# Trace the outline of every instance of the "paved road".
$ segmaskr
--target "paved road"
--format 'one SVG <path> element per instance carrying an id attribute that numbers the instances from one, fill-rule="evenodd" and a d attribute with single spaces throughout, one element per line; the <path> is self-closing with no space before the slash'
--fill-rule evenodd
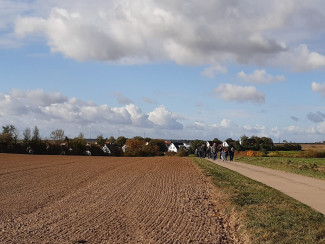
<path id="1" fill-rule="evenodd" d="M 325 180 L 316 179 L 291 173 L 281 171 L 252 165 L 238 162 L 228 162 L 230 161 L 222 162 L 221 160 L 211 161 L 217 164 L 239 173 L 250 178 L 260 182 L 278 190 L 286 194 L 311 207 L 325 215 Z"/>

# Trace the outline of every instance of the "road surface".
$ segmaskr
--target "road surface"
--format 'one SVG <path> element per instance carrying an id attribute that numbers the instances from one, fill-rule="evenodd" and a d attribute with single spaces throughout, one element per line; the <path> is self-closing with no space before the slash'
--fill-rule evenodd
<path id="1" fill-rule="evenodd" d="M 258 166 L 243 163 L 239 162 L 222 161 L 217 159 L 218 160 L 210 160 L 216 164 L 237 172 L 245 176 L 274 188 L 303 203 L 309 206 L 325 215 L 325 181 L 323 180 L 313 178 L 296 174 L 284 172 L 279 170 L 275 170 Z"/>

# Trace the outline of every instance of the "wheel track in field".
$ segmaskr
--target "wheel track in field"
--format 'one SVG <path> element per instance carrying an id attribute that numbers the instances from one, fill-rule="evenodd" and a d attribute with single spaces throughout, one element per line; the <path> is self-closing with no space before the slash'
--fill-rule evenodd
<path id="1" fill-rule="evenodd" d="M 65 195 L 29 212 L 14 216 L 8 223 L 0 223 L 0 243 L 10 243 L 8 240 L 44 243 L 72 243 L 77 240 L 84 240 L 90 243 L 182 243 L 191 241 L 195 243 L 233 243 L 232 237 L 233 233 L 228 233 L 222 218 L 217 215 L 215 207 L 211 202 L 210 189 L 206 180 L 196 167 L 188 160 L 180 158 L 146 158 L 118 159 L 122 162 L 116 165 L 105 157 L 108 162 L 107 168 L 100 168 L 86 184 L 81 184 L 73 191 L 66 191 Z M 114 164 L 114 168 L 109 168 L 110 164 Z M 80 166 L 79 170 L 83 172 L 84 168 Z M 69 170 L 74 170 L 72 166 Z"/>

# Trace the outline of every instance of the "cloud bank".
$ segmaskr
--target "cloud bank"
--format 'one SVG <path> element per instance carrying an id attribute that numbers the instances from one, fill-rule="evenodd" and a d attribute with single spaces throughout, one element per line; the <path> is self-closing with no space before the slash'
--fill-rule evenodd
<path id="1" fill-rule="evenodd" d="M 84 101 L 77 98 L 69 98 L 60 93 L 52 92 L 46 92 L 42 90 L 32 90 L 28 91 L 18 90 L 14 90 L 9 93 L 0 93 L 0 123 L 2 126 L 12 124 L 22 131 L 27 127 L 33 128 L 36 124 L 40 130 L 43 138 L 49 137 L 50 133 L 57 128 L 63 129 L 69 137 L 75 137 L 82 131 L 88 138 L 90 131 L 93 137 L 103 133 L 106 136 L 114 136 L 123 135 L 127 137 L 132 137 L 143 133 L 153 138 L 176 139 L 212 139 L 216 137 L 220 139 L 225 139 L 230 137 L 234 139 L 238 139 L 243 135 L 251 136 L 253 135 L 270 137 L 276 140 L 280 137 L 284 139 L 289 137 L 298 142 L 322 140 L 325 129 L 325 114 L 321 112 L 314 113 L 310 112 L 307 116 L 308 119 L 317 124 L 314 124 L 308 128 L 301 128 L 296 124 L 299 120 L 295 117 L 291 116 L 296 125 L 291 125 L 283 128 L 273 127 L 271 128 L 257 124 L 253 126 L 249 125 L 241 125 L 227 118 L 219 118 L 219 123 L 208 124 L 202 121 L 196 119 L 192 120 L 183 116 L 170 111 L 163 105 L 158 106 L 149 112 L 145 112 L 139 107 L 134 104 L 129 104 L 118 107 L 112 107 L 106 104 L 98 105 L 90 101 Z M 244 93 L 246 88 L 237 87 L 238 92 Z M 253 99 L 243 97 L 244 101 Z M 231 85 L 227 88 L 234 88 Z"/>
<path id="2" fill-rule="evenodd" d="M 254 1 L 214 1 L 204 2 L 192 1 L 185 3 L 179 0 L 174 1 L 138 0 L 116 0 L 112 1 L 94 0 L 90 6 L 88 1 L 57 1 L 54 8 L 53 2 L 44 0 L 31 4 L 30 11 L 25 11 L 26 5 L 22 5 L 23 10 L 17 10 L 15 22 L 15 34 L 21 38 L 33 35 L 39 35 L 46 40 L 48 45 L 53 53 L 60 53 L 67 57 L 77 60 L 98 60 L 119 63 L 143 63 L 170 60 L 182 65 L 203 65 L 208 64 L 213 65 L 202 73 L 211 78 L 215 70 L 224 72 L 224 68 L 220 68 L 220 62 L 230 62 L 282 65 L 288 66 L 295 70 L 305 70 L 325 68 L 325 57 L 321 54 L 314 51 L 310 51 L 304 41 L 310 37 L 309 33 L 325 21 L 323 10 L 318 7 L 318 1 L 298 1 L 286 0 L 281 2 L 268 0 L 258 3 Z M 322 21 L 307 20 L 305 16 L 311 16 L 312 13 Z M 300 42 L 299 46 L 290 45 L 293 40 L 298 40 L 298 30 L 300 34 Z M 306 21 L 302 24 L 296 23 L 296 19 L 303 16 Z M 42 13 L 37 4 L 43 6 Z"/>
<path id="3" fill-rule="evenodd" d="M 48 127 L 60 125 L 64 126 L 67 125 L 71 128 L 94 127 L 109 129 L 111 127 L 122 128 L 124 127 L 135 131 L 139 128 L 175 130 L 181 130 L 184 126 L 178 121 L 178 117 L 163 106 L 158 107 L 153 111 L 145 114 L 140 108 L 133 104 L 128 104 L 121 107 L 111 107 L 106 104 L 98 105 L 92 102 L 83 101 L 76 98 L 68 98 L 60 93 L 48 93 L 41 90 L 25 91 L 19 90 L 15 90 L 10 93 L 4 94 L 0 94 L 0 122 L 13 124 L 20 127 L 25 126 L 27 127 L 37 125 L 41 127 Z"/>

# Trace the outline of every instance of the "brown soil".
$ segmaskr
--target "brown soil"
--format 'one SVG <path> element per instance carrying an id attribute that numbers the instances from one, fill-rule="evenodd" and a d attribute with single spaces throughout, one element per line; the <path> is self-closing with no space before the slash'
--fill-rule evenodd
<path id="1" fill-rule="evenodd" d="M 180 243 L 239 243 L 237 233 L 229 227 L 235 225 L 227 222 L 218 209 L 218 200 L 212 195 L 213 190 L 209 182 L 197 167 L 193 165 L 190 159 L 174 157 L 136 158 L 88 157 L 62 156 L 44 156 L 0 154 L 0 243 Z"/>

